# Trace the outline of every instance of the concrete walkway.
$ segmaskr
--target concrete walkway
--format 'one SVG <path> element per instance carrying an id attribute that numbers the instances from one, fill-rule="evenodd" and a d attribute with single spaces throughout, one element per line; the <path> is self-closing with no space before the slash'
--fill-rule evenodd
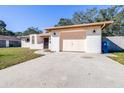
<path id="1" fill-rule="evenodd" d="M 0 71 L 0 87 L 45 87 L 61 87 L 69 88 L 82 87 L 124 87 L 124 66 L 108 58 L 103 55 L 99 54 L 94 54 L 76 53 L 66 52 L 63 52 L 59 53 L 54 53 L 48 54 L 45 56 L 23 63 L 1 70 Z"/>

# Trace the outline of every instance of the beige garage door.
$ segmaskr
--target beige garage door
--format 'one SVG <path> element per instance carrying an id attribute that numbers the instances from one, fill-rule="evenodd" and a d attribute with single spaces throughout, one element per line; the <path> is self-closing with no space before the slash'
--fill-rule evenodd
<path id="1" fill-rule="evenodd" d="M 83 31 L 76 31 L 78 32 L 74 31 L 76 32 L 61 32 L 61 50 L 64 51 L 84 51 L 85 47 L 84 48 L 85 44 L 84 46 L 85 35 L 85 32 Z"/>

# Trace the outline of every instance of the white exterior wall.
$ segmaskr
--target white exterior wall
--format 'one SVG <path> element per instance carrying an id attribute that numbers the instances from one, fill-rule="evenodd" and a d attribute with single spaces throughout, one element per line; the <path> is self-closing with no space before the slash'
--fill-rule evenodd
<path id="1" fill-rule="evenodd" d="M 51 40 L 50 47 L 51 51 L 59 52 L 60 50 L 60 36 L 59 32 L 58 32 L 54 31 L 56 32 L 51 32 L 51 36 L 50 39 L 51 39 L 50 42 Z M 56 35 L 53 34 L 56 33 Z"/>
<path id="2" fill-rule="evenodd" d="M 43 44 L 31 44 L 30 47 L 30 49 L 43 49 Z"/>
<path id="3" fill-rule="evenodd" d="M 9 40 L 6 40 L 6 47 L 9 47 Z"/>
<path id="4" fill-rule="evenodd" d="M 85 52 L 88 53 L 101 53 L 101 29 L 99 28 L 97 29 L 88 29 L 90 30 L 86 31 L 86 35 L 85 48 Z M 94 33 L 93 30 L 97 31 Z"/>
<path id="5" fill-rule="evenodd" d="M 28 48 L 30 47 L 30 42 L 26 42 L 25 38 L 22 38 L 21 41 L 21 47 Z"/>
<path id="6" fill-rule="evenodd" d="M 30 44 L 29 44 L 31 49 L 43 49 L 43 42 L 39 43 L 38 42 L 38 38 L 37 34 L 31 34 L 30 37 Z M 34 36 L 34 45 L 32 42 L 32 36 Z"/>
<path id="7" fill-rule="evenodd" d="M 51 50 L 51 35 L 49 38 L 49 45 L 48 43 L 49 48 L 47 48 Z"/>

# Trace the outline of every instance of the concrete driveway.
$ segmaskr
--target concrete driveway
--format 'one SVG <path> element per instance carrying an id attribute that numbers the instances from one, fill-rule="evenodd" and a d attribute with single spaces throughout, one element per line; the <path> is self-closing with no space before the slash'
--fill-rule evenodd
<path id="1" fill-rule="evenodd" d="M 92 54 L 78 53 L 66 52 L 63 52 L 59 53 L 55 53 L 49 54 L 45 56 L 17 65 L 1 70 L 0 71 L 0 87 L 54 87 L 61 87 L 69 88 L 82 87 L 124 87 L 124 66 L 108 58 L 103 55 L 99 54 Z"/>

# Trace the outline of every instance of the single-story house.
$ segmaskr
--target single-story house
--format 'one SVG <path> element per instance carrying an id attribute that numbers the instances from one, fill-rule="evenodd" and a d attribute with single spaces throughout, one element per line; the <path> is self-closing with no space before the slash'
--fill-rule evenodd
<path id="1" fill-rule="evenodd" d="M 9 47 L 21 47 L 21 39 L 14 36 L 8 36 L 0 35 L 0 48 Z"/>
<path id="2" fill-rule="evenodd" d="M 37 34 L 33 34 L 26 36 L 22 36 L 21 39 L 22 47 L 28 47 L 32 49 L 50 49 L 52 51 L 57 51 L 55 52 L 64 51 L 73 51 L 89 53 L 101 53 L 102 43 L 101 44 L 102 39 L 102 35 L 101 33 L 104 28 L 109 25 L 113 23 L 113 21 L 107 21 L 103 22 L 99 22 L 83 24 L 75 25 L 64 26 L 54 27 L 47 28 L 45 29 L 47 33 Z"/>

